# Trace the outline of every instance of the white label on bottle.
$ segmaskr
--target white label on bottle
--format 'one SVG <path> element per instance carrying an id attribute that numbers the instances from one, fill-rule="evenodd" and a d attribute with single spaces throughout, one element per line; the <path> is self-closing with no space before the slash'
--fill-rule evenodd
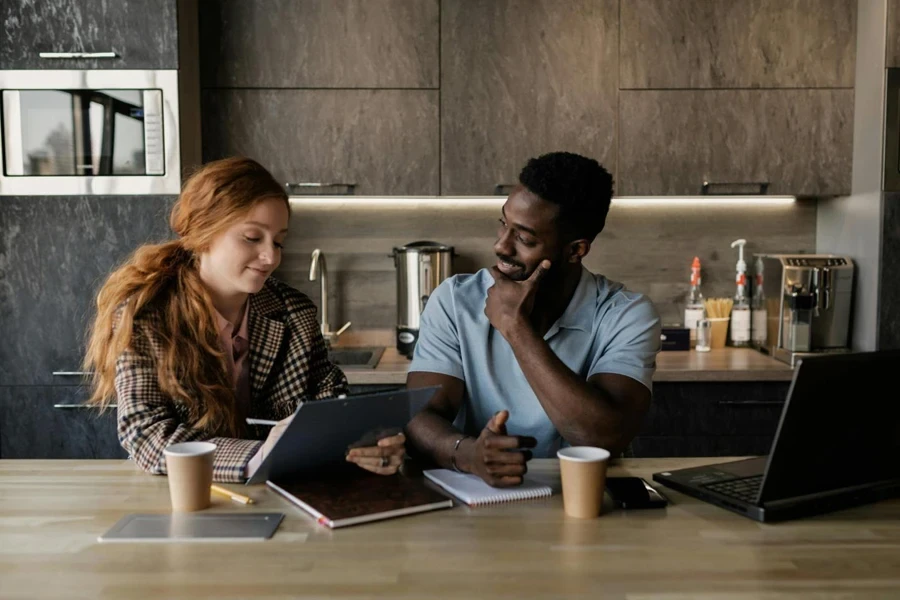
<path id="1" fill-rule="evenodd" d="M 752 310 L 752 330 L 751 332 L 753 341 L 761 344 L 765 344 L 767 339 L 767 311 L 764 309 Z"/>
<path id="2" fill-rule="evenodd" d="M 731 315 L 731 338 L 732 342 L 746 342 L 750 341 L 750 333 L 751 317 L 749 309 L 733 309 Z"/>
<path id="3" fill-rule="evenodd" d="M 696 329 L 698 321 L 702 320 L 704 316 L 704 308 L 686 308 L 684 314 L 684 326 L 689 329 Z"/>
<path id="4" fill-rule="evenodd" d="M 690 340 L 696 340 L 696 336 L 697 322 L 703 319 L 704 315 L 704 308 L 686 308 L 684 314 L 684 326 L 690 330 Z"/>

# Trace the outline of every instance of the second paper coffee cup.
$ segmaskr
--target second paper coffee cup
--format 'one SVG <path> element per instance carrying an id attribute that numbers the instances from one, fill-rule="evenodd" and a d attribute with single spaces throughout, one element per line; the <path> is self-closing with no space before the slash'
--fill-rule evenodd
<path id="1" fill-rule="evenodd" d="M 562 483 L 564 509 L 567 515 L 578 518 L 597 518 L 600 514 L 605 488 L 607 465 L 610 453 L 603 448 L 583 446 L 560 449 L 557 453 L 560 463 L 560 471 Z"/>

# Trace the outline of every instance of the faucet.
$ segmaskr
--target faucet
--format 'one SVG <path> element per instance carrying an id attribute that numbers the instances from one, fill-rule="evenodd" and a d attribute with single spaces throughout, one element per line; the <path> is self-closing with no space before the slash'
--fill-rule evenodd
<path id="1" fill-rule="evenodd" d="M 350 321 L 344 324 L 338 331 L 330 331 L 328 315 L 327 276 L 327 270 L 325 256 L 318 247 L 312 252 L 309 276 L 309 281 L 314 281 L 318 278 L 320 285 L 320 331 L 325 341 L 328 346 L 350 327 L 351 323 Z"/>

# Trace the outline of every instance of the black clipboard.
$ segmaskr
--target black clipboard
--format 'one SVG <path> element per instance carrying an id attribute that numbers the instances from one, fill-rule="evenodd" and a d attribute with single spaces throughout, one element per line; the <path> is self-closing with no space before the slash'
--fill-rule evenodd
<path id="1" fill-rule="evenodd" d="M 426 406 L 440 386 L 408 390 L 402 389 L 300 403 L 292 421 L 256 471 L 247 481 L 247 485 L 264 483 L 268 480 L 278 483 L 288 483 L 296 478 L 338 465 L 346 466 L 345 455 L 350 448 L 375 445 L 378 439 L 401 432 L 412 418 Z"/>

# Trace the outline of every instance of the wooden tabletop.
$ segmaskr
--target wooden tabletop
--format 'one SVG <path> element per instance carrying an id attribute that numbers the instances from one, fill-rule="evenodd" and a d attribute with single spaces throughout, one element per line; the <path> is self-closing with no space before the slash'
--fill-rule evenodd
<path id="1" fill-rule="evenodd" d="M 256 498 L 257 504 L 248 507 L 215 497 L 212 512 L 283 511 L 285 518 L 273 539 L 264 543 L 98 544 L 96 538 L 126 514 L 168 511 L 167 479 L 143 474 L 129 461 L 0 461 L 0 598 L 277 598 L 298 597 L 422 599 L 483 598 L 547 599 L 568 598 L 763 599 L 900 598 L 900 499 L 806 519 L 770 525 L 762 524 L 660 487 L 672 502 L 666 509 L 635 511 L 611 510 L 598 519 L 583 521 L 565 517 L 558 492 L 549 498 L 480 508 L 461 507 L 335 530 L 324 528 L 264 487 L 233 487 Z M 613 466 L 610 475 L 639 475 L 650 481 L 655 472 L 711 462 L 707 459 L 630 459 Z M 558 465 L 556 460 L 534 460 L 530 471 L 558 488 Z"/>
<path id="2" fill-rule="evenodd" d="M 790 381 L 793 374 L 792 367 L 752 349 L 727 347 L 706 353 L 693 351 L 672 351 L 660 352 L 657 356 L 657 368 L 654 382 L 705 382 L 768 381 Z M 398 353 L 395 347 L 387 347 L 376 369 L 343 368 L 350 384 L 377 384 L 404 385 L 411 360 Z"/>

